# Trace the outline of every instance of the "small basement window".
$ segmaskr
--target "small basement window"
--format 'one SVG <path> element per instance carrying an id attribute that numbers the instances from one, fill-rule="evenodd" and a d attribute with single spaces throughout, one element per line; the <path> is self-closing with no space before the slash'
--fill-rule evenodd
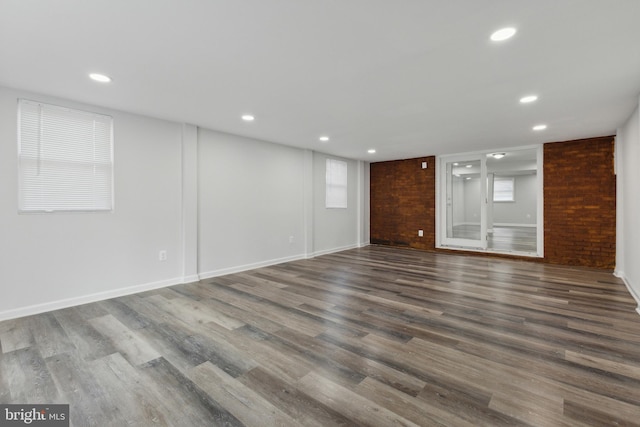
<path id="1" fill-rule="evenodd" d="M 113 207 L 113 119 L 109 116 L 22 99 L 20 98 L 18 106 L 19 212 L 28 212 L 111 211 Z"/>
<path id="2" fill-rule="evenodd" d="M 494 181 L 493 202 L 511 202 L 515 201 L 514 188 L 514 177 L 495 177 Z"/>
<path id="3" fill-rule="evenodd" d="M 326 159 L 326 208 L 347 208 L 347 163 L 344 161 L 333 159 Z"/>

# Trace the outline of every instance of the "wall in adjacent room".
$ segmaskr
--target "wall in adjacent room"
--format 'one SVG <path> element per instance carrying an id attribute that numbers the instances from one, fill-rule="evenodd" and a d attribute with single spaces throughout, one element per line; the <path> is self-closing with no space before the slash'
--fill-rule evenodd
<path id="1" fill-rule="evenodd" d="M 493 202 L 493 220 L 494 224 L 505 225 L 520 225 L 535 226 L 537 221 L 537 179 L 536 175 L 528 174 L 530 175 L 513 175 L 515 187 L 514 193 L 515 197 L 515 202 Z"/>

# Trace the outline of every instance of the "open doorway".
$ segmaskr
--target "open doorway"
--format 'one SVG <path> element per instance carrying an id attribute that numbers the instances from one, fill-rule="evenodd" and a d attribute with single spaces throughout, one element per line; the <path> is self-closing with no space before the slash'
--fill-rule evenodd
<path id="1" fill-rule="evenodd" d="M 541 227 L 542 199 L 541 168 L 541 151 L 538 146 L 487 153 L 475 153 L 440 157 L 439 209 L 438 246 L 446 248 L 485 251 L 531 256 L 542 256 L 542 231 Z"/>

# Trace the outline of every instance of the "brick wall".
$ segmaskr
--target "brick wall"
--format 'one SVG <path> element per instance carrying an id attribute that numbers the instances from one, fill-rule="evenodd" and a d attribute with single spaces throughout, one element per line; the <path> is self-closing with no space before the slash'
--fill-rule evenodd
<path id="1" fill-rule="evenodd" d="M 413 159 L 375 163 L 371 164 L 370 182 L 371 212 L 370 222 L 371 226 L 371 242 L 375 243 L 409 247 L 426 250 L 433 250 L 435 246 L 435 157 L 425 157 Z M 418 237 L 418 232 L 421 228 L 424 232 L 424 237 Z M 427 162 L 427 169 L 421 169 L 422 162 Z"/>
<path id="2" fill-rule="evenodd" d="M 544 234 L 545 262 L 557 264 L 584 266 L 613 269 L 615 265 L 616 203 L 616 184 L 613 165 L 614 145 L 614 137 L 602 137 L 567 142 L 544 144 Z"/>
<path id="3" fill-rule="evenodd" d="M 544 145 L 544 192 L 545 262 L 557 264 L 613 269 L 615 261 L 615 178 L 613 171 L 613 137 L 603 137 Z M 414 159 L 371 163 L 371 242 L 435 251 L 435 156 Z M 428 161 L 428 170 L 421 169 L 421 161 Z M 418 237 L 417 229 L 424 229 L 424 237 Z"/>

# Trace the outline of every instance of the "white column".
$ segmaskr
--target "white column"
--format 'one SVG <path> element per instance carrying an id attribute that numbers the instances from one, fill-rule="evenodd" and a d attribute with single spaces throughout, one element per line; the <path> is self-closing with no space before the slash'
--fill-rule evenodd
<path id="1" fill-rule="evenodd" d="M 182 209 L 181 216 L 182 226 L 181 235 L 182 257 L 182 282 L 187 283 L 199 280 L 198 273 L 198 127 L 188 124 L 183 124 L 182 131 Z"/>

